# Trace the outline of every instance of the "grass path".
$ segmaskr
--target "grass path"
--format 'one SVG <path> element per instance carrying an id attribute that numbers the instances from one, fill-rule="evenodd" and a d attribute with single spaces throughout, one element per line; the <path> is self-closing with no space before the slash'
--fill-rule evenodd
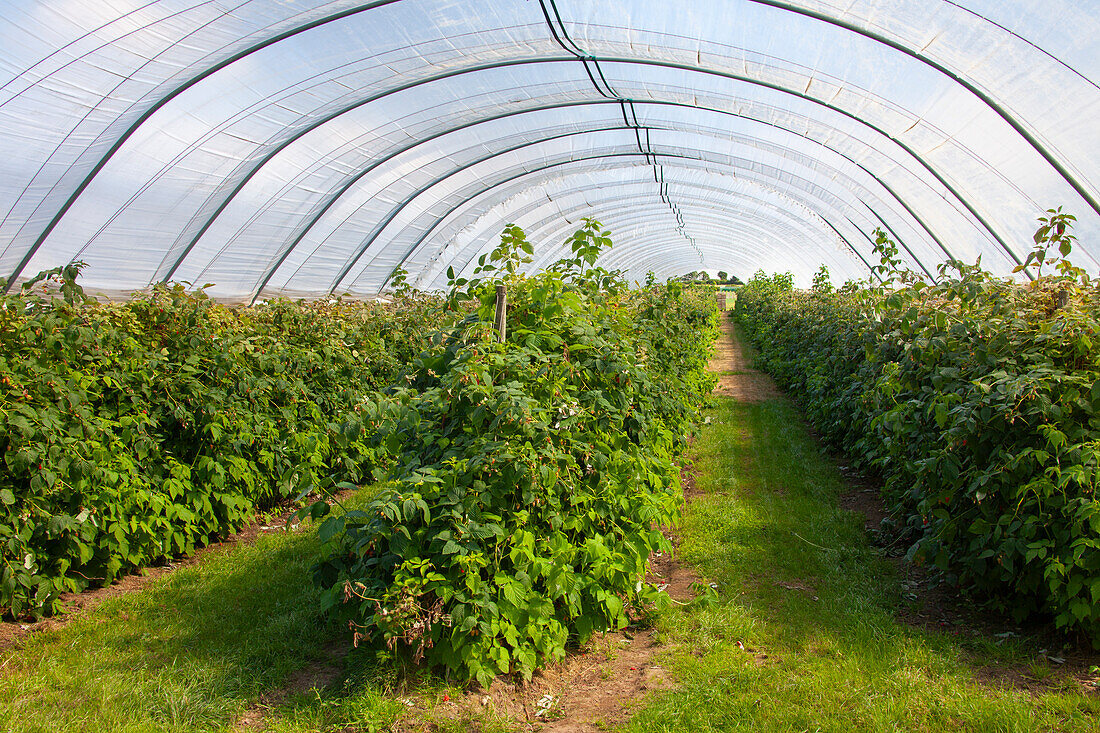
<path id="1" fill-rule="evenodd" d="M 1100 694 L 1081 691 L 1075 679 L 1058 682 L 1057 673 L 1025 647 L 913 628 L 898 622 L 892 612 L 901 594 L 892 566 L 867 544 L 862 517 L 839 508 L 838 499 L 848 488 L 836 466 L 822 455 L 794 407 L 782 397 L 749 404 L 722 397 L 709 412 L 710 423 L 695 445 L 698 495 L 689 506 L 682 531 L 681 558 L 718 583 L 721 601 L 706 612 L 672 615 L 661 623 L 662 638 L 671 648 L 666 662 L 680 688 L 655 697 L 631 720 L 630 731 L 1004 731 L 1100 731 Z M 1006 665 L 1025 668 L 1048 682 L 1038 692 L 984 680 L 988 668 Z"/>
<path id="2" fill-rule="evenodd" d="M 9 650 L 0 659 L 0 730 L 25 731 L 128 730 L 211 730 L 232 722 L 257 697 L 280 686 L 294 669 L 304 662 L 324 663 L 324 643 L 334 638 L 336 631 L 317 617 L 314 593 L 308 583 L 308 567 L 317 546 L 313 537 L 304 535 L 262 536 L 256 544 L 213 555 L 155 581 L 140 592 L 114 598 L 62 628 L 31 635 L 21 649 Z"/>
<path id="3" fill-rule="evenodd" d="M 1059 677 L 1023 647 L 924 631 L 897 622 L 892 611 L 901 595 L 892 567 L 867 544 L 861 518 L 838 507 L 838 498 L 847 488 L 837 468 L 821 454 L 789 401 L 763 390 L 756 404 L 719 396 L 694 447 L 697 490 L 681 528 L 680 557 L 717 585 L 718 598 L 708 609 L 671 612 L 660 620 L 654 637 L 663 644 L 656 658 L 667 681 L 628 703 L 633 715 L 623 726 L 629 731 L 1074 731 L 1100 731 L 1100 698 Z M 538 730 L 541 722 L 488 709 L 453 715 L 442 697 L 480 699 L 429 676 L 402 678 L 392 665 L 370 666 L 361 654 L 349 654 L 344 631 L 319 617 L 308 569 L 318 549 L 312 532 L 266 534 L 153 581 L 141 591 L 111 599 L 63 627 L 30 635 L 20 648 L 0 652 L 0 731 L 285 731 Z M 1048 680 L 1037 692 L 982 680 L 984 668 L 1014 664 Z M 566 719 L 549 724 L 547 730 L 600 730 L 617 726 Z M 595 685 L 607 669 L 610 678 L 622 671 L 612 664 L 594 670 Z"/>

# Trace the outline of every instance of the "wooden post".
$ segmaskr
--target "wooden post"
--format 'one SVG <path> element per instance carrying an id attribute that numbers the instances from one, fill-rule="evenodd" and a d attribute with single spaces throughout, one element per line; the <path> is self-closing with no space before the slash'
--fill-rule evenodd
<path id="1" fill-rule="evenodd" d="M 499 340 L 502 344 L 506 338 L 506 316 L 507 302 L 506 287 L 503 283 L 496 286 L 496 306 L 494 326 L 498 333 Z"/>

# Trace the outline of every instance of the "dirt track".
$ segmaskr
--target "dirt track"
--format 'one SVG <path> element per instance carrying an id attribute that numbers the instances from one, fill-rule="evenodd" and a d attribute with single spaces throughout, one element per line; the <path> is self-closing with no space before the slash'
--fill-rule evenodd
<path id="1" fill-rule="evenodd" d="M 713 394 L 727 396 L 742 402 L 759 402 L 778 397 L 780 393 L 770 376 L 751 367 L 733 323 L 725 316 L 721 323 L 722 335 L 716 343 L 716 348 L 707 370 L 719 374 L 719 382 Z"/>

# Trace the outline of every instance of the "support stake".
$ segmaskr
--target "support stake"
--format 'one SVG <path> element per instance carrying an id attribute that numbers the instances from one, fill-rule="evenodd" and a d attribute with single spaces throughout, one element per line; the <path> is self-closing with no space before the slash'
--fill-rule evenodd
<path id="1" fill-rule="evenodd" d="M 506 339 L 506 320 L 507 300 L 506 287 L 503 283 L 496 285 L 496 307 L 494 327 L 498 333 L 499 340 L 502 344 Z"/>

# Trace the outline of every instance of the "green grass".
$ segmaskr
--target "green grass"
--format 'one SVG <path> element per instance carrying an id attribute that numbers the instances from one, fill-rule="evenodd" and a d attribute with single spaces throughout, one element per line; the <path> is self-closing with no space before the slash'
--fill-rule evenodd
<path id="1" fill-rule="evenodd" d="M 4 672 L 0 679 L 0 729 L 35 731 L 82 730 L 213 730 L 237 717 L 259 695 L 276 687 L 295 667 L 322 658 L 318 643 L 332 639 L 335 631 L 316 616 L 316 595 L 308 583 L 308 564 L 316 541 L 310 536 L 280 534 L 262 537 L 254 547 L 243 547 L 174 572 L 140 592 L 115 598 L 61 630 L 33 635 L 24 649 L 4 655 Z"/>
<path id="2" fill-rule="evenodd" d="M 665 662 L 679 682 L 679 689 L 651 697 L 628 727 L 634 731 L 1100 731 L 1100 699 L 1068 689 L 1035 694 L 980 680 L 979 667 L 1024 663 L 1023 646 L 1002 649 L 994 644 L 914 629 L 896 622 L 889 610 L 899 595 L 893 569 L 865 542 L 861 518 L 838 508 L 837 498 L 844 486 L 836 467 L 822 457 L 794 408 L 782 399 L 751 406 L 722 399 L 708 412 L 712 420 L 695 445 L 698 487 L 706 495 L 692 502 L 684 521 L 681 557 L 718 584 L 719 602 L 707 610 L 672 614 L 661 622 L 662 636 L 672 649 Z"/>
<path id="3" fill-rule="evenodd" d="M 263 534 L 254 546 L 242 546 L 207 556 L 156 581 L 142 591 L 112 599 L 63 628 L 31 635 L 23 649 L 0 652 L 0 731 L 191 731 L 227 729 L 264 695 L 280 689 L 296 670 L 339 663 L 331 657 L 341 630 L 318 615 L 317 592 L 312 586 L 309 568 L 319 549 L 314 532 Z M 355 695 L 357 708 L 368 706 L 376 719 L 394 719 L 399 702 L 381 699 L 380 684 L 361 683 Z M 325 704 L 297 699 L 286 702 L 325 717 Z"/>

